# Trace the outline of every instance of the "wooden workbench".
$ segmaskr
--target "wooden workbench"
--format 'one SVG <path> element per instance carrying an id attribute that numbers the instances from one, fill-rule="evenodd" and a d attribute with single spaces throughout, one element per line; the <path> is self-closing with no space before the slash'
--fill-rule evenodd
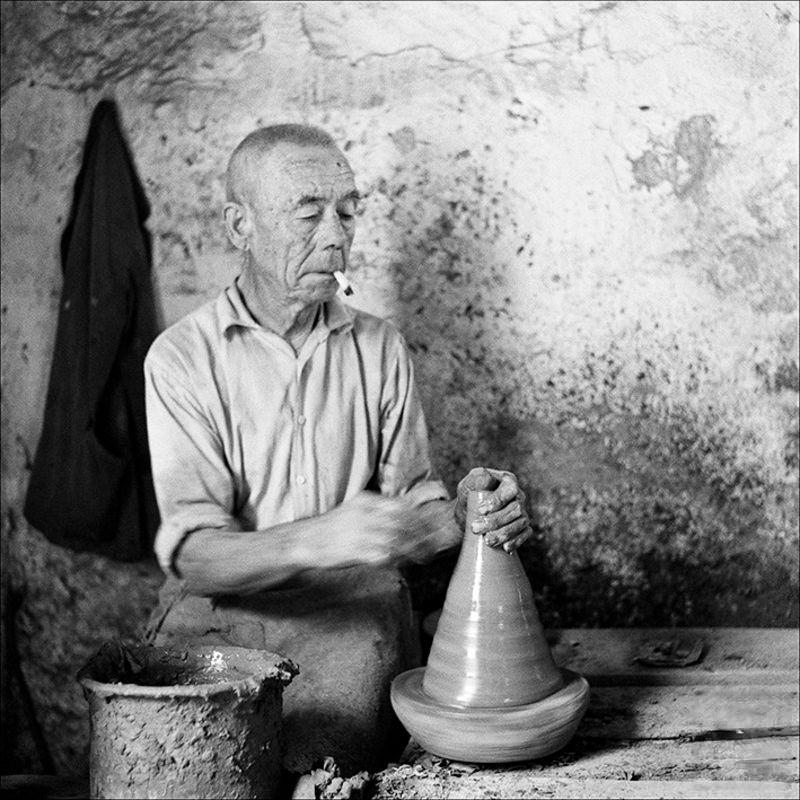
<path id="1" fill-rule="evenodd" d="M 547 631 L 556 663 L 585 675 L 592 687 L 590 705 L 575 738 L 566 749 L 543 760 L 509 765 L 478 765 L 449 762 L 425 752 L 411 740 L 400 762 L 375 775 L 375 798 L 482 798 L 486 797 L 621 798 L 798 798 L 798 630 L 776 629 L 712 628 L 704 629 L 612 629 Z M 655 666 L 637 661 L 660 644 L 675 641 L 703 643 L 700 659 L 687 666 Z"/>

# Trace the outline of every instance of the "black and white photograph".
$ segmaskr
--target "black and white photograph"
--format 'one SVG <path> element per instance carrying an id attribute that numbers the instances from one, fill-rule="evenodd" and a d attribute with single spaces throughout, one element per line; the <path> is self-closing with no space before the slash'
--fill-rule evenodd
<path id="1" fill-rule="evenodd" d="M 468 798 L 796 798 L 800 789 L 800 1 L 779 0 L 0 0 L 2 455 L 0 527 L 2 800 L 101 798 L 253 798 L 382 800 Z"/>

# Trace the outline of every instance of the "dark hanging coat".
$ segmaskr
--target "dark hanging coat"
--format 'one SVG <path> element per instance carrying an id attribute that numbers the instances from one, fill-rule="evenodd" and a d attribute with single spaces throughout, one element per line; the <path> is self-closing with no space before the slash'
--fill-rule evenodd
<path id="1" fill-rule="evenodd" d="M 151 211 L 118 125 L 116 106 L 105 99 L 94 110 L 74 193 L 70 217 L 61 240 L 63 286 L 43 425 L 23 510 L 28 522 L 56 544 L 130 561 L 150 555 L 158 518 L 150 471 L 145 419 L 143 359 L 157 332 L 151 277 L 150 237 L 143 224 Z"/>

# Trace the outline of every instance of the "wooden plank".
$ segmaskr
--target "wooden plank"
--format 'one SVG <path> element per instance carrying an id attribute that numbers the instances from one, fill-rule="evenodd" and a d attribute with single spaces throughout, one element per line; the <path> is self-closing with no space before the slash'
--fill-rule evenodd
<path id="1" fill-rule="evenodd" d="M 427 756 L 429 769 L 418 762 L 402 767 L 415 770 L 412 783 L 392 787 L 390 770 L 379 773 L 377 797 L 547 797 L 796 797 L 798 776 L 798 652 L 800 637 L 796 629 L 700 629 L 610 629 L 554 630 L 546 632 L 557 662 L 586 676 L 592 685 L 591 704 L 574 740 L 562 752 L 543 760 L 505 768 L 450 764 L 445 771 Z M 703 639 L 702 656 L 698 664 L 680 667 L 650 666 L 635 660 L 650 645 L 677 637 Z"/>
<path id="2" fill-rule="evenodd" d="M 636 780 L 763 780 L 791 782 L 799 780 L 800 739 L 796 737 L 774 737 L 739 741 L 646 740 L 634 742 L 614 742 L 610 747 L 607 741 L 575 738 L 561 751 L 545 759 L 509 765 L 469 765 L 446 761 L 428 753 L 412 740 L 402 756 L 401 763 L 419 767 L 432 772 L 447 770 L 452 774 L 494 774 L 521 779 L 527 776 L 554 778 Z"/>
<path id="3" fill-rule="evenodd" d="M 545 632 L 557 664 L 574 670 L 583 675 L 595 686 L 609 685 L 746 684 L 776 684 L 796 682 L 800 676 L 800 633 L 799 629 L 733 628 L 609 628 L 605 629 L 550 629 Z M 701 659 L 697 664 L 676 668 L 646 666 L 634 659 L 647 642 L 668 641 L 676 637 L 702 639 L 705 645 Z M 423 629 L 430 638 L 434 635 L 440 612 L 436 611 L 424 618 Z"/>
<path id="4" fill-rule="evenodd" d="M 582 737 L 613 739 L 659 739 L 689 737 L 711 731 L 762 730 L 775 729 L 782 733 L 796 732 L 800 718 L 798 707 L 798 684 L 789 685 L 743 686 L 724 685 L 604 687 L 593 688 L 588 710 L 577 732 Z"/>
<path id="5" fill-rule="evenodd" d="M 406 766 L 382 772 L 376 778 L 374 800 L 415 797 L 436 800 L 448 798 L 547 798 L 620 798 L 624 800 L 644 800 L 660 798 L 708 798 L 714 800 L 725 798 L 797 798 L 797 784 L 773 781 L 665 781 L 579 780 L 564 778 L 551 778 L 525 777 L 517 780 L 495 775 L 474 775 L 463 777 L 446 777 L 424 773 L 414 773 L 414 768 Z"/>
<path id="6" fill-rule="evenodd" d="M 708 628 L 671 629 L 667 628 L 637 629 L 570 629 L 547 631 L 555 662 L 583 674 L 594 686 L 607 685 L 768 684 L 797 683 L 799 674 L 800 631 L 796 629 Z M 705 646 L 701 659 L 697 664 L 681 667 L 653 667 L 637 662 L 636 657 L 648 643 L 671 640 L 678 637 L 687 639 L 700 638 Z"/>

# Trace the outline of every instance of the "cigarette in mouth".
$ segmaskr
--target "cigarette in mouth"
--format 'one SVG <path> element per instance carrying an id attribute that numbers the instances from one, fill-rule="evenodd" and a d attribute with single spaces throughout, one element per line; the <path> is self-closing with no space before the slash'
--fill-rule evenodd
<path id="1" fill-rule="evenodd" d="M 340 270 L 335 270 L 333 275 L 345 295 L 348 296 L 352 295 L 354 292 L 352 284 L 350 282 Z"/>

